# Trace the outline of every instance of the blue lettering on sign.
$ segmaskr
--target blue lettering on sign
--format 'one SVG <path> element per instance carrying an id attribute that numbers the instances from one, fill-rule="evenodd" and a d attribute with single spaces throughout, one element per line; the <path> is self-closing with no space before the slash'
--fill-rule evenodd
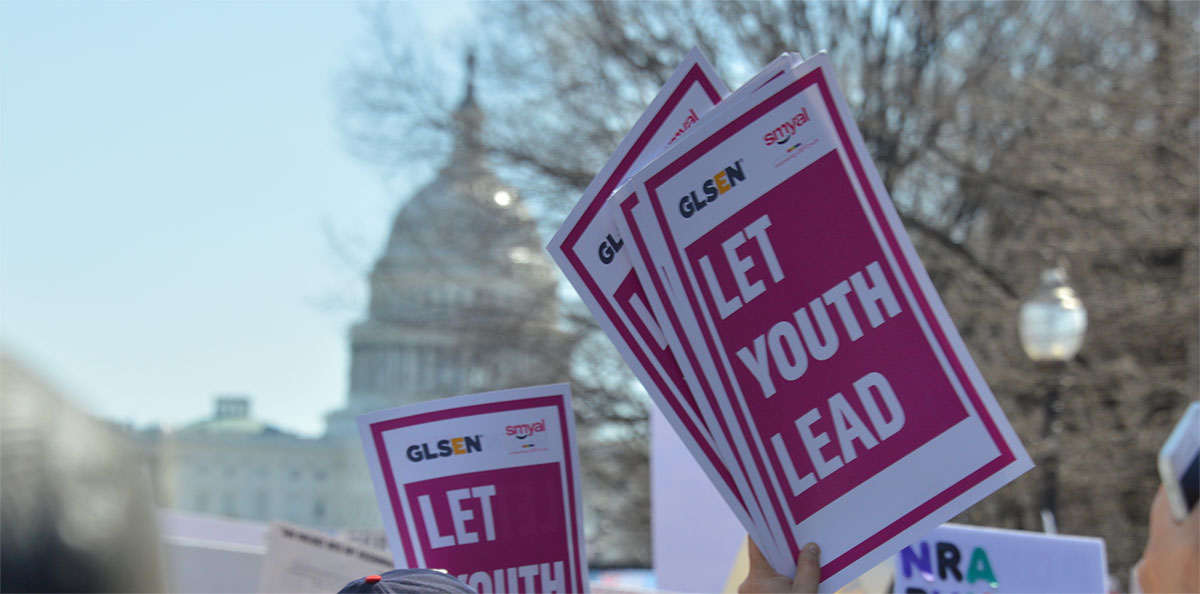
<path id="1" fill-rule="evenodd" d="M 920 542 L 917 548 L 911 545 L 903 549 L 900 554 L 901 572 L 906 579 L 912 579 L 915 570 L 925 582 L 946 581 L 953 581 L 973 586 L 977 582 L 982 582 L 981 586 L 992 591 L 998 589 L 999 585 L 989 559 L 984 549 L 980 547 L 974 547 L 967 563 L 965 575 L 960 565 L 962 558 L 961 550 L 953 543 L 938 541 L 932 552 L 928 542 Z M 939 594 L 939 590 L 928 590 L 910 586 L 905 589 L 906 594 Z M 933 570 L 936 561 L 936 578 Z"/>
<path id="2" fill-rule="evenodd" d="M 694 189 L 680 199 L 679 208 L 681 215 L 686 218 L 690 218 L 709 203 L 714 202 L 720 196 L 733 189 L 738 183 L 746 179 L 746 174 L 743 168 L 743 159 L 738 159 L 734 163 L 715 174 L 701 183 L 701 190 L 704 194 L 704 198 L 699 198 Z"/>
<path id="3" fill-rule="evenodd" d="M 420 462 L 433 459 L 482 451 L 482 435 L 473 435 L 440 440 L 433 444 L 425 443 L 411 445 L 406 450 L 406 457 L 413 462 Z"/>

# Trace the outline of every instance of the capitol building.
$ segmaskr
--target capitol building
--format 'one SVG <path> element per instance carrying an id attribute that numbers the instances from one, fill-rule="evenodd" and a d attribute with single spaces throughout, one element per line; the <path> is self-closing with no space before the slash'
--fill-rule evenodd
<path id="1" fill-rule="evenodd" d="M 480 134 L 482 115 L 469 77 L 464 98 L 454 114 L 458 128 L 453 152 L 434 180 L 410 198 L 396 214 L 388 240 L 369 275 L 370 300 L 364 319 L 350 328 L 348 390 L 344 406 L 326 415 L 326 432 L 319 438 L 302 438 L 254 417 L 249 396 L 217 396 L 212 416 L 172 431 L 146 430 L 138 434 L 148 453 L 158 505 L 184 511 L 265 522 L 280 520 L 327 530 L 382 531 L 382 524 L 354 418 L 363 413 L 453 395 L 568 380 L 573 339 L 560 329 L 556 274 L 537 233 L 534 218 L 515 191 L 501 183 L 488 165 Z M 585 509 L 590 536 L 612 524 Z"/>

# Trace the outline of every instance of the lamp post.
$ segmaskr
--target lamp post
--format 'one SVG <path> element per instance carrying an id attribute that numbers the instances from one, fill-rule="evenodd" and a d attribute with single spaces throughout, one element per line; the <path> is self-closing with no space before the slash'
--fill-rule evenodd
<path id="1" fill-rule="evenodd" d="M 1023 349 L 1028 357 L 1047 372 L 1055 375 L 1045 402 L 1043 441 L 1048 445 L 1043 464 L 1042 518 L 1045 532 L 1056 532 L 1056 522 L 1061 424 L 1059 416 L 1063 408 L 1060 391 L 1061 377 L 1066 365 L 1080 350 L 1087 327 L 1086 309 L 1074 291 L 1067 283 L 1067 276 L 1064 268 L 1056 267 L 1042 271 L 1039 285 L 1034 294 L 1022 304 L 1019 315 L 1018 330 Z"/>

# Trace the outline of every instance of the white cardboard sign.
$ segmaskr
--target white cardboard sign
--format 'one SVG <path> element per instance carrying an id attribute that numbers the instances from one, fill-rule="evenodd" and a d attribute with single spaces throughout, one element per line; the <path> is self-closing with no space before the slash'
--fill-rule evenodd
<path id="1" fill-rule="evenodd" d="M 984 593 L 1097 593 L 1106 591 L 1107 568 L 1104 540 L 1096 538 L 1052 535 L 1030 532 L 947 524 L 938 528 L 901 550 L 895 560 L 895 583 L 893 591 L 898 594 L 931 594 L 935 592 Z"/>
<path id="2" fill-rule="evenodd" d="M 337 592 L 351 581 L 369 575 L 381 574 L 393 568 L 387 553 L 339 539 L 321 532 L 282 522 L 272 522 L 266 536 L 266 554 L 263 561 L 258 593 L 320 593 Z"/>
<path id="3" fill-rule="evenodd" d="M 586 592 L 588 571 L 584 542 L 575 431 L 569 386 L 561 384 L 492 392 L 435 400 L 358 416 L 358 424 L 396 567 L 421 567 L 445 570 L 480 592 Z"/>

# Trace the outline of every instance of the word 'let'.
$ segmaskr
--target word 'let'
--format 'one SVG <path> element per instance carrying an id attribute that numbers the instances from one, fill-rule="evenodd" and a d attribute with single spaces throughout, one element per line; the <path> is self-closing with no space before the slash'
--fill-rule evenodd
<path id="1" fill-rule="evenodd" d="M 466 523 L 475 518 L 475 510 L 464 506 L 464 501 L 473 499 L 478 500 L 478 506 L 482 516 L 485 540 L 490 541 L 496 540 L 495 527 L 492 510 L 491 498 L 496 495 L 495 485 L 485 485 L 477 487 L 451 490 L 445 493 L 449 507 L 454 534 L 441 534 L 429 495 L 419 495 L 418 502 L 431 548 L 435 549 L 452 546 L 476 543 L 480 541 L 478 532 L 467 529 Z"/>
<path id="2" fill-rule="evenodd" d="M 863 338 L 864 331 L 849 298 L 852 293 L 871 328 L 877 328 L 903 311 L 880 264 L 874 260 L 861 271 L 856 271 L 792 313 L 788 318 L 774 323 L 770 328 L 736 351 L 736 356 L 756 379 L 765 397 L 776 394 L 775 375 L 789 382 L 799 379 L 807 370 L 810 357 L 818 362 L 830 359 L 838 351 L 839 339 L 830 311 L 835 312 L 846 336 L 853 342 Z M 768 290 L 767 279 L 776 286 L 787 277 L 768 235 L 771 224 L 769 216 L 763 215 L 721 243 L 726 265 L 721 272 L 732 275 L 739 294 L 726 297 L 710 257 L 706 255 L 697 261 L 721 319 L 725 319 Z M 739 247 L 752 241 L 757 245 L 768 274 L 752 282 L 747 273 L 760 265 L 752 256 L 741 257 L 737 252 Z"/>

